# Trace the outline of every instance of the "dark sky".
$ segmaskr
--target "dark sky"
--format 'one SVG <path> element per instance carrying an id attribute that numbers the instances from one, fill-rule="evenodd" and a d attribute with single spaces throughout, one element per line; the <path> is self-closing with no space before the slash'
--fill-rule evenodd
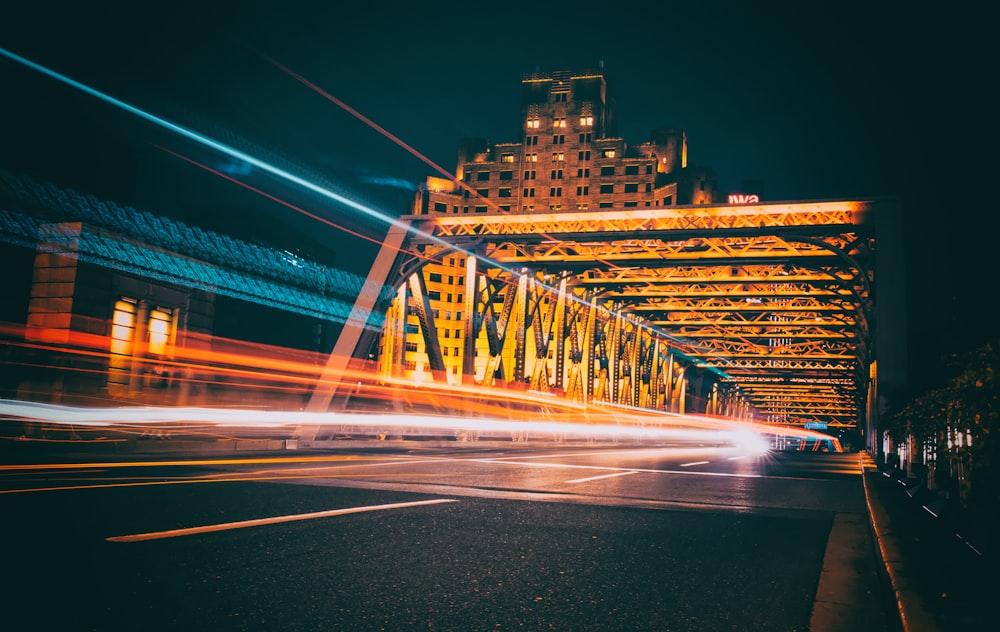
<path id="1" fill-rule="evenodd" d="M 430 167 L 268 63 L 270 56 L 342 100 L 450 171 L 454 169 L 456 144 L 465 135 L 517 142 L 521 75 L 534 70 L 604 66 L 625 141 L 639 144 L 658 126 L 683 127 L 688 137 L 690 162 L 715 169 L 723 187 L 736 189 L 746 180 L 761 181 L 764 200 L 892 196 L 900 200 L 905 214 L 911 334 L 929 363 L 949 349 L 966 347 L 998 334 L 996 262 L 991 226 L 995 123 L 987 95 L 994 89 L 988 16 L 949 2 L 917 8 L 899 3 L 725 3 L 632 2 L 623 5 L 585 0 L 571 3 L 229 2 L 208 3 L 37 2 L 6 10 L 0 25 L 0 46 L 165 118 L 284 165 L 294 165 L 396 216 L 406 211 L 412 194 L 388 183 L 415 183 L 434 173 Z M 373 250 L 369 243 L 309 219 L 199 169 L 163 149 L 239 174 L 235 162 L 6 59 L 0 59 L 0 166 L 148 210 L 295 246 L 347 269 L 365 272 Z M 385 225 L 256 173 L 249 181 L 318 215 L 379 240 Z"/>

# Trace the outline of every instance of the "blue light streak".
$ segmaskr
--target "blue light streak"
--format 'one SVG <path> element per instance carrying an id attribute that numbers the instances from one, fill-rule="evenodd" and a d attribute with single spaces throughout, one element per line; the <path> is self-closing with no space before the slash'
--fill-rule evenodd
<path id="1" fill-rule="evenodd" d="M 306 189 L 326 198 L 342 204 L 392 226 L 398 227 L 448 248 L 472 256 L 469 252 L 463 251 L 452 244 L 435 236 L 420 231 L 409 224 L 316 184 L 308 180 L 237 149 L 180 125 L 150 113 L 5 49 L 0 47 L 0 55 L 39 72 L 136 116 L 203 145 Z"/>
<path id="2" fill-rule="evenodd" d="M 250 165 L 378 220 L 450 250 L 472 257 L 479 257 L 476 253 L 464 249 L 434 235 L 420 230 L 407 223 L 316 184 L 308 180 L 204 135 L 150 113 L 5 49 L 0 47 L 0 55 L 39 72 L 143 119 Z M 621 314 L 625 319 L 639 328 L 652 332 L 655 336 L 681 344 L 690 344 L 653 327 L 628 314 Z M 495 261 L 489 261 L 490 265 L 504 270 L 516 276 L 521 276 L 520 272 Z M 724 377 L 728 376 L 725 372 L 713 366 L 708 366 L 709 370 Z M 569 299 L 586 304 L 590 302 L 572 295 Z M 683 352 L 674 347 L 673 353 L 690 360 Z M 543 284 L 549 290 L 556 289 Z"/>

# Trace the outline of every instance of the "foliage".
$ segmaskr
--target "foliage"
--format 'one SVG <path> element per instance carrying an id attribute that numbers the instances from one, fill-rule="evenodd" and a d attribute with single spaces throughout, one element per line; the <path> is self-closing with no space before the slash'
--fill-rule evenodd
<path id="1" fill-rule="evenodd" d="M 986 503 L 997 503 L 1000 499 L 1000 379 L 996 376 L 1000 365 L 1000 338 L 967 354 L 954 358 L 960 371 L 946 386 L 928 391 L 908 402 L 902 410 L 888 417 L 885 428 L 894 441 L 901 442 L 911 433 L 919 444 L 931 443 L 937 445 L 940 452 L 946 451 L 948 430 L 962 433 L 971 438 L 971 446 L 952 449 L 948 457 L 966 459 L 971 467 L 970 478 L 973 496 Z"/>

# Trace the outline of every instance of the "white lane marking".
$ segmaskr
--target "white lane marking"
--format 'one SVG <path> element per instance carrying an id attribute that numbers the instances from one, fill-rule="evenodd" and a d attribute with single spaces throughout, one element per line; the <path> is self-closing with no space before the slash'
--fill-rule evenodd
<path id="1" fill-rule="evenodd" d="M 457 499 L 434 499 L 430 500 L 359 507 L 340 509 L 300 514 L 289 515 L 235 522 L 131 535 L 108 537 L 107 541 L 120 542 L 131 542 L 174 537 L 196 534 L 280 523 L 356 513 L 400 508 L 443 503 L 457 502 Z"/>
<path id="2" fill-rule="evenodd" d="M 680 463 L 680 467 L 686 467 L 705 464 L 711 463 L 708 461 L 694 461 L 696 462 L 692 462 L 681 464 Z"/>
<path id="3" fill-rule="evenodd" d="M 728 460 L 737 460 L 746 458 L 746 455 L 740 455 L 738 456 L 728 457 Z"/>
<path id="4" fill-rule="evenodd" d="M 566 483 L 580 483 L 609 478 L 635 474 L 640 473 L 637 471 L 625 471 L 609 474 L 596 476 L 572 480 L 566 481 Z"/>

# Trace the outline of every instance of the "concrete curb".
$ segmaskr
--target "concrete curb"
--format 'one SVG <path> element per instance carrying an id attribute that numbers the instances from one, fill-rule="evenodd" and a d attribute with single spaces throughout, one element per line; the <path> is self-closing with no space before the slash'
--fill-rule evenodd
<path id="1" fill-rule="evenodd" d="M 936 632 L 940 629 L 932 616 L 925 608 L 916 590 L 915 583 L 911 577 L 890 517 L 878 497 L 878 492 L 868 481 L 868 471 L 875 468 L 872 458 L 865 453 L 861 453 L 862 477 L 870 522 L 878 545 L 878 549 L 891 583 L 904 632 Z"/>

